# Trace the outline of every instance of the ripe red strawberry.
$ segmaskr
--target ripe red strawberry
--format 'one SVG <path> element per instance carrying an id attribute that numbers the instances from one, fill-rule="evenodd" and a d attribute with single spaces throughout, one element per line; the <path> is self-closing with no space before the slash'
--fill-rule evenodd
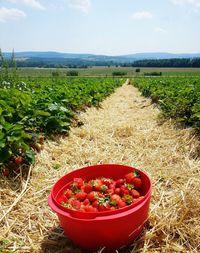
<path id="1" fill-rule="evenodd" d="M 76 185 L 79 189 L 83 186 L 84 182 L 82 178 L 74 178 L 73 181 L 74 185 Z"/>
<path id="2" fill-rule="evenodd" d="M 88 198 L 86 198 L 83 202 L 82 201 L 83 205 L 85 205 L 85 206 L 89 204 L 90 202 Z"/>
<path id="3" fill-rule="evenodd" d="M 105 197 L 104 193 L 98 192 L 98 197 L 101 198 L 105 198 Z"/>
<path id="4" fill-rule="evenodd" d="M 92 206 L 98 209 L 98 200 L 97 198 L 94 202 L 93 200 Z"/>
<path id="5" fill-rule="evenodd" d="M 94 207 L 97 207 L 99 211 L 103 211 L 110 210 L 110 205 L 109 201 L 110 203 L 110 198 L 106 196 L 102 196 L 104 197 L 99 197 L 95 203 L 96 206 Z"/>
<path id="6" fill-rule="evenodd" d="M 110 184 L 113 183 L 113 179 L 109 178 L 103 178 L 105 177 L 101 178 L 101 179 L 104 185 L 105 184 L 108 188 Z"/>
<path id="7" fill-rule="evenodd" d="M 102 188 L 103 183 L 101 179 L 96 179 L 92 181 L 92 183 L 94 190 L 99 191 L 101 191 L 101 186 Z"/>
<path id="8" fill-rule="evenodd" d="M 98 209 L 90 205 L 89 205 L 84 208 L 86 212 L 98 212 Z"/>
<path id="9" fill-rule="evenodd" d="M 133 198 L 139 198 L 140 196 L 140 194 L 137 190 L 133 189 L 132 191 L 131 189 L 131 194 Z"/>
<path id="10" fill-rule="evenodd" d="M 73 194 L 72 190 L 68 189 L 67 188 L 64 192 L 64 194 L 68 199 L 73 196 Z"/>
<path id="11" fill-rule="evenodd" d="M 83 201 L 84 201 L 85 197 L 86 199 L 87 193 L 85 192 L 81 191 L 77 193 L 76 192 L 75 196 L 78 200 Z"/>
<path id="12" fill-rule="evenodd" d="M 129 194 L 129 190 L 126 185 L 122 185 L 120 188 L 120 195 L 122 196 L 128 194 Z"/>
<path id="13" fill-rule="evenodd" d="M 111 204 L 115 206 L 118 205 L 118 202 L 121 201 L 121 197 L 119 195 L 115 194 L 113 194 L 112 196 L 111 194 L 110 200 Z"/>
<path id="14" fill-rule="evenodd" d="M 142 182 L 141 178 L 137 177 L 134 177 L 132 180 L 132 184 L 133 184 L 135 189 L 140 189 L 142 185 Z"/>
<path id="15" fill-rule="evenodd" d="M 134 177 L 134 176 L 133 172 L 129 172 L 131 173 L 127 173 L 125 176 L 126 182 L 130 184 L 132 180 Z"/>
<path id="16" fill-rule="evenodd" d="M 98 192 L 96 191 L 91 191 L 91 192 L 87 194 L 87 198 L 92 202 L 96 200 L 99 196 Z"/>
<path id="17" fill-rule="evenodd" d="M 58 199 L 58 202 L 61 204 L 65 203 L 69 200 L 68 199 L 65 195 L 61 195 Z"/>
<path id="18" fill-rule="evenodd" d="M 107 189 L 107 194 L 109 195 L 113 195 L 114 193 L 114 189 Z"/>
<path id="19" fill-rule="evenodd" d="M 73 200 L 71 203 L 72 207 L 77 210 L 79 210 L 81 207 L 81 202 L 78 200 Z"/>
<path id="20" fill-rule="evenodd" d="M 120 200 L 118 203 L 118 208 L 122 208 L 128 205 L 126 203 L 124 200 Z"/>
<path id="21" fill-rule="evenodd" d="M 115 188 L 114 193 L 120 195 L 121 193 L 121 189 L 119 188 Z"/>
<path id="22" fill-rule="evenodd" d="M 112 182 L 109 186 L 109 189 L 115 189 L 116 187 L 116 182 Z"/>
<path id="23" fill-rule="evenodd" d="M 100 203 L 98 206 L 98 210 L 101 211 L 106 211 L 110 210 L 111 207 L 109 203 Z"/>
<path id="24" fill-rule="evenodd" d="M 88 193 L 92 191 L 93 188 L 91 184 L 88 183 L 84 185 L 83 188 L 84 192 Z"/>
<path id="25" fill-rule="evenodd" d="M 10 173 L 9 169 L 8 168 L 4 168 L 6 169 L 3 169 L 2 173 L 4 177 L 8 177 Z"/>
<path id="26" fill-rule="evenodd" d="M 18 167 L 23 161 L 23 157 L 21 156 L 17 156 L 15 159 L 15 163 Z"/>
<path id="27" fill-rule="evenodd" d="M 123 185 L 124 183 L 124 179 L 118 179 L 116 182 L 116 187 L 119 187 Z"/>

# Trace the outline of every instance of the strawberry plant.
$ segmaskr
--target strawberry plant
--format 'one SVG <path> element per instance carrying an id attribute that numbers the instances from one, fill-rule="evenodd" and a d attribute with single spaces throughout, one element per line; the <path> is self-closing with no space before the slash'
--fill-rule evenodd
<path id="1" fill-rule="evenodd" d="M 25 79 L 22 81 L 10 79 L 0 68 L 0 169 L 5 170 L 6 167 L 12 172 L 17 167 L 24 165 L 23 168 L 34 162 L 34 155 L 36 151 L 40 151 L 43 146 L 44 139 L 50 135 L 67 133 L 70 128 L 71 121 L 76 118 L 79 111 L 84 109 L 89 106 L 99 106 L 101 101 L 107 96 L 111 94 L 114 90 L 122 84 L 119 79 L 105 78 L 60 78 L 59 76 L 55 78 L 43 78 Z"/>
<path id="2" fill-rule="evenodd" d="M 176 77 L 171 78 L 163 77 L 158 77 L 154 78 L 153 77 L 149 78 L 134 78 L 134 85 L 139 88 L 143 95 L 152 99 L 152 102 L 157 103 L 161 109 L 164 116 L 166 117 L 175 119 L 176 121 L 185 125 L 186 126 L 191 126 L 199 131 L 200 129 L 200 79 L 190 77 L 186 78 Z"/>

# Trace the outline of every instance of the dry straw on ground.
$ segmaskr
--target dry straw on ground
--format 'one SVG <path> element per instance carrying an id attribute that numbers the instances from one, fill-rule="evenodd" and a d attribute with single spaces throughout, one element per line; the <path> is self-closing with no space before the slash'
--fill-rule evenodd
<path id="1" fill-rule="evenodd" d="M 114 163 L 130 165 L 145 171 L 151 176 L 153 183 L 153 190 L 149 216 L 149 220 L 140 238 L 129 247 L 120 252 L 155 252 L 169 253 L 174 252 L 200 252 L 200 193 L 199 189 L 200 181 L 200 162 L 195 156 L 195 147 L 199 144 L 191 134 L 190 129 L 176 129 L 169 121 L 162 124 L 158 123 L 157 119 L 159 111 L 148 99 L 144 99 L 135 88 L 130 85 L 125 84 L 103 102 L 100 109 L 91 108 L 81 114 L 80 118 L 85 124 L 79 128 L 72 128 L 69 137 L 59 139 L 55 141 L 47 141 L 44 150 L 37 156 L 37 163 L 32 169 L 32 174 L 24 182 L 19 178 L 14 182 L 0 179 L 1 186 L 0 191 L 0 212 L 2 217 L 0 225 L 0 252 L 39 253 L 51 253 L 82 252 L 65 237 L 62 230 L 59 226 L 57 218 L 47 205 L 47 198 L 50 190 L 54 183 L 65 173 L 87 165 L 102 163 Z"/>

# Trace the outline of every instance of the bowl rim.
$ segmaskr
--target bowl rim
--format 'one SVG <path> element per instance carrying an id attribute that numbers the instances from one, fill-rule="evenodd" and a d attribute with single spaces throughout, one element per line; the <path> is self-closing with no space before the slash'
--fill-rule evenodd
<path id="1" fill-rule="evenodd" d="M 126 165 L 116 164 L 112 163 L 114 164 L 99 164 L 87 166 L 77 169 L 74 170 L 69 172 L 64 175 L 59 179 L 57 181 L 52 188 L 50 193 L 52 201 L 55 205 L 58 208 L 67 214 L 68 213 L 71 217 L 80 219 L 76 216 L 80 216 L 83 218 L 79 218 L 82 219 L 93 219 L 99 217 L 104 217 L 112 215 L 116 215 L 122 213 L 123 213 L 138 206 L 146 200 L 149 196 L 150 195 L 151 197 L 152 187 L 152 182 L 150 176 L 145 172 L 141 170 L 131 166 Z M 104 166 L 114 166 L 130 168 L 130 169 L 135 170 L 144 175 L 149 181 L 149 188 L 143 198 L 133 203 L 132 204 L 119 209 L 113 210 L 95 212 L 91 212 L 87 213 L 88 212 L 82 212 L 78 210 L 73 210 L 69 208 L 67 208 L 63 206 L 56 200 L 56 196 L 54 196 L 54 190 L 57 184 L 61 181 L 67 176 L 72 175 L 78 171 L 82 171 L 88 168 L 88 167 L 93 168 L 101 167 Z M 63 190 L 66 186 L 68 183 L 62 187 L 59 191 L 59 192 Z"/>

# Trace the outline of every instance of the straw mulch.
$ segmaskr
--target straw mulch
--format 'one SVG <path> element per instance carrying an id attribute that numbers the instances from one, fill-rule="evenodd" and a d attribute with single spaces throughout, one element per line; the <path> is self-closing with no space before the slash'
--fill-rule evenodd
<path id="1" fill-rule="evenodd" d="M 100 109 L 91 108 L 80 114 L 80 119 L 85 125 L 72 128 L 68 137 L 46 141 L 44 149 L 38 156 L 36 165 L 31 169 L 26 179 L 17 178 L 11 181 L 0 178 L 0 215 L 0 252 L 41 253 L 51 253 L 82 252 L 65 237 L 56 216 L 47 205 L 47 197 L 52 186 L 63 174 L 84 166 L 100 163 L 115 163 L 129 165 L 145 171 L 151 176 L 153 183 L 153 189 L 149 219 L 141 236 L 129 247 L 119 252 L 164 252 L 168 253 L 175 252 L 200 252 L 200 167 L 200 162 L 196 156 L 196 149 L 199 144 L 189 129 L 175 129 L 174 125 L 168 121 L 161 124 L 158 120 L 159 110 L 147 99 L 141 97 L 139 92 L 133 86 L 125 84 L 103 102 Z"/>

